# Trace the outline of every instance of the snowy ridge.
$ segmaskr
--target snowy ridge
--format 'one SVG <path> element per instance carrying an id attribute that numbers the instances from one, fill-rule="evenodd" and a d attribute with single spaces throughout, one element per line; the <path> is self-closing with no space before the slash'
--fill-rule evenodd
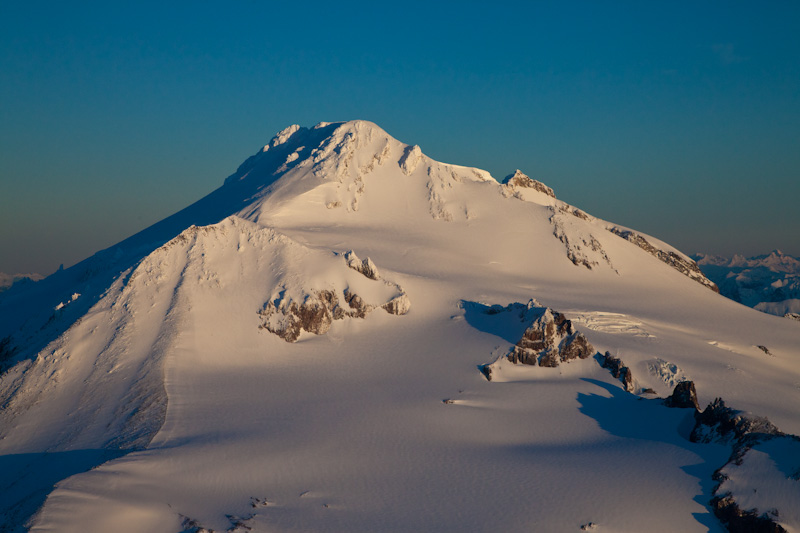
<path id="1" fill-rule="evenodd" d="M 552 219 L 554 235 L 565 245 L 569 259 L 576 265 L 580 265 L 590 269 L 604 263 L 613 269 L 613 265 L 597 239 L 590 231 L 574 230 L 568 233 L 564 231 L 564 226 L 569 224 L 577 226 L 572 217 L 579 219 L 590 224 L 582 224 L 583 228 L 589 227 L 602 228 L 630 242 L 688 277 L 713 290 L 719 292 L 715 284 L 706 278 L 692 259 L 674 248 L 654 238 L 591 216 L 577 208 L 557 199 L 553 189 L 517 170 L 514 174 L 507 176 L 503 182 L 504 194 L 526 201 L 551 207 L 553 214 Z M 570 240 L 569 234 L 582 234 L 579 238 Z"/>
<path id="2" fill-rule="evenodd" d="M 800 470 L 792 445 L 759 441 L 740 465 L 730 463 L 736 439 L 691 442 L 692 413 L 662 402 L 690 380 L 698 406 L 722 398 L 742 421 L 766 418 L 785 435 L 800 435 L 800 332 L 795 323 L 758 313 L 718 296 L 693 273 L 684 255 L 658 240 L 595 218 L 555 198 L 550 188 L 517 172 L 502 185 L 484 171 L 437 162 L 371 123 L 356 121 L 285 128 L 207 197 L 117 245 L 35 284 L 18 284 L 0 295 L 0 354 L 5 370 L 0 379 L 0 514 L 11 531 L 96 532 L 256 531 L 577 531 L 724 531 L 716 499 L 727 493 L 738 508 L 790 530 L 800 528 L 791 507 L 800 493 L 796 479 L 780 474 Z M 722 466 L 728 478 L 722 485 L 713 476 Z M 492 381 L 480 370 L 492 361 Z"/>

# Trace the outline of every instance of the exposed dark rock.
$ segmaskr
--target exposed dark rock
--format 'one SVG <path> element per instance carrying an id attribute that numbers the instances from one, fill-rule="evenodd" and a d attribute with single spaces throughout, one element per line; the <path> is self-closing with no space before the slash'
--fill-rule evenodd
<path id="1" fill-rule="evenodd" d="M 768 355 L 772 355 L 770 351 L 768 350 L 766 346 L 760 345 L 756 346 L 766 354 Z"/>
<path id="2" fill-rule="evenodd" d="M 784 435 L 767 418 L 750 416 L 742 412 L 727 407 L 721 398 L 717 398 L 701 412 L 695 413 L 695 426 L 692 431 L 690 438 L 693 442 L 710 442 L 733 443 L 735 453 L 742 454 L 754 444 L 766 438 Z"/>
<path id="3" fill-rule="evenodd" d="M 567 205 L 559 206 L 560 211 L 571 215 L 584 220 L 589 221 L 591 218 L 587 213 L 579 209 L 579 208 Z"/>
<path id="4" fill-rule="evenodd" d="M 348 318 L 364 318 L 370 312 L 379 307 L 391 314 L 402 315 L 409 311 L 411 304 L 408 296 L 399 285 L 387 280 L 382 280 L 378 283 L 393 289 L 394 294 L 390 299 L 372 303 L 367 301 L 347 286 L 341 291 L 335 288 L 313 291 L 294 289 L 293 294 L 283 285 L 278 296 L 267 302 L 257 312 L 262 321 L 259 327 L 277 335 L 288 342 L 295 342 L 303 330 L 321 336 L 329 331 L 333 321 Z M 370 259 L 360 260 L 352 250 L 344 254 L 347 266 L 359 272 L 369 279 L 379 281 L 380 277 L 377 269 Z"/>
<path id="5" fill-rule="evenodd" d="M 777 517 L 777 510 L 772 513 L 763 513 L 759 514 L 756 510 L 749 510 L 745 511 L 741 510 L 733 498 L 730 493 L 720 496 L 716 496 L 709 502 L 716 516 L 731 533 L 786 533 L 787 530 L 773 520 Z"/>
<path id="6" fill-rule="evenodd" d="M 353 292 L 349 288 L 344 290 L 344 294 L 345 300 L 348 304 L 351 310 L 345 314 L 358 318 L 364 318 L 372 309 L 360 296 Z"/>
<path id="7" fill-rule="evenodd" d="M 561 362 L 565 362 L 575 359 L 584 359 L 596 353 L 594 348 L 582 334 L 574 329 L 571 321 L 562 314 L 545 307 L 543 308 L 531 308 L 539 315 L 525 331 L 520 339 L 507 357 L 511 362 L 520 364 L 537 365 L 545 367 L 557 367 Z"/>
<path id="8" fill-rule="evenodd" d="M 695 262 L 690 259 L 684 258 L 674 252 L 662 250 L 654 246 L 639 234 L 630 230 L 620 228 L 615 226 L 609 229 L 609 231 L 634 244 L 680 272 L 690 278 L 718 293 L 720 292 L 716 284 L 707 278 L 705 276 Z"/>
<path id="9" fill-rule="evenodd" d="M 442 402 L 446 405 L 450 405 L 455 403 L 456 402 L 452 399 L 448 398 L 447 399 L 443 399 Z"/>
<path id="10" fill-rule="evenodd" d="M 539 191 L 553 198 L 556 198 L 553 189 L 538 181 L 531 178 L 517 169 L 513 174 L 506 176 L 502 183 L 512 188 L 530 188 Z"/>
<path id="11" fill-rule="evenodd" d="M 181 527 L 183 528 L 180 533 L 214 533 L 213 529 L 206 528 L 202 526 L 195 520 L 183 515 L 180 515 L 181 521 Z"/>
<path id="12" fill-rule="evenodd" d="M 226 533 L 244 533 L 252 531 L 252 527 L 251 527 L 246 523 L 253 519 L 255 515 L 251 515 L 247 517 L 241 517 L 229 514 L 226 514 L 226 517 L 229 521 L 231 525 L 226 531 Z"/>
<path id="13" fill-rule="evenodd" d="M 484 365 L 478 365 L 479 370 L 484 376 L 487 380 L 487 381 L 491 381 L 492 379 L 492 370 L 491 365 L 487 364 L 482 364 Z"/>
<path id="14" fill-rule="evenodd" d="M 624 389 L 628 392 L 633 392 L 634 390 L 633 377 L 629 367 L 625 366 L 621 359 L 611 355 L 610 352 L 607 352 L 603 355 L 598 354 L 598 359 L 602 367 L 609 369 L 613 377 L 617 378 L 623 383 Z"/>
<path id="15" fill-rule="evenodd" d="M 671 396 L 664 401 L 665 405 L 669 407 L 682 408 L 693 408 L 698 411 L 700 410 L 697 398 L 696 389 L 693 381 L 683 381 L 676 385 Z"/>
<path id="16" fill-rule="evenodd" d="M 599 265 L 599 261 L 591 258 L 601 259 L 613 269 L 611 261 L 601 244 L 594 235 L 582 231 L 572 232 L 569 236 L 565 228 L 566 221 L 561 213 L 565 212 L 580 218 L 588 219 L 588 215 L 575 208 L 571 211 L 565 208 L 556 209 L 552 207 L 553 213 L 549 220 L 553 226 L 553 235 L 564 244 L 568 259 L 577 266 L 583 266 L 590 270 Z"/>
<path id="17" fill-rule="evenodd" d="M 571 241 L 564 230 L 563 226 L 554 217 L 550 217 L 553 224 L 553 233 L 556 238 L 565 245 L 568 259 L 576 266 L 583 266 L 590 270 L 599 264 L 597 261 L 590 260 L 583 252 L 581 246 Z M 599 243 L 592 237 L 591 248 L 599 248 Z M 584 244 L 590 244 L 585 241 Z"/>
<path id="18" fill-rule="evenodd" d="M 267 498 L 263 498 L 251 497 L 250 502 L 251 507 L 254 508 L 267 507 L 269 504 L 270 506 L 270 502 Z"/>
<path id="19" fill-rule="evenodd" d="M 779 533 L 787 531 L 775 521 L 779 511 L 760 512 L 756 509 L 741 509 L 730 492 L 721 491 L 728 477 L 724 472 L 725 468 L 741 465 L 745 460 L 747 454 L 752 448 L 760 443 L 774 439 L 787 439 L 800 440 L 796 436 L 783 434 L 767 418 L 750 416 L 742 412 L 727 407 L 722 399 L 717 398 L 701 412 L 695 412 L 695 425 L 689 439 L 694 442 L 716 442 L 732 445 L 732 453 L 727 463 L 714 473 L 713 478 L 717 483 L 710 505 L 716 515 L 729 531 L 737 533 L 754 532 Z"/>
<path id="20" fill-rule="evenodd" d="M 800 314 L 796 313 L 790 313 L 792 312 L 784 314 L 784 317 L 793 320 L 800 321 Z"/>
<path id="21" fill-rule="evenodd" d="M 279 336 L 288 342 L 295 342 L 303 330 L 319 335 L 325 333 L 329 330 L 335 315 L 342 316 L 341 312 L 332 311 L 338 307 L 338 299 L 333 291 L 320 291 L 315 294 L 309 294 L 301 304 L 294 301 L 289 302 L 282 300 L 277 303 L 269 301 L 259 313 L 263 320 L 261 327 Z"/>

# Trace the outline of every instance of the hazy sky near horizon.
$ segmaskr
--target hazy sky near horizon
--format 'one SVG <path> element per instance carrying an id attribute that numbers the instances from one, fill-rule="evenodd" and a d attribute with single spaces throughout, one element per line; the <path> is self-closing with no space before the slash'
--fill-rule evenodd
<path id="1" fill-rule="evenodd" d="M 554 188 L 558 197 L 595 215 L 658 237 L 687 252 L 759 254 L 775 248 L 800 256 L 800 4 L 793 2 L 463 2 L 432 5 L 421 2 L 186 3 L 44 2 L 0 3 L 0 272 L 53 272 L 62 262 L 67 267 L 179 210 L 220 186 L 241 162 L 287 125 L 356 119 L 372 120 L 401 141 L 418 145 L 433 159 L 487 169 L 498 179 L 518 168 Z"/>

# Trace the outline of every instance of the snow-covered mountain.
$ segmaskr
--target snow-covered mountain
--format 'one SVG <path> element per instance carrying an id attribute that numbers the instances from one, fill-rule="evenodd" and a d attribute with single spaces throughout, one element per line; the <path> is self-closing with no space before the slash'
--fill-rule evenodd
<path id="1" fill-rule="evenodd" d="M 800 319 L 800 259 L 785 254 L 779 250 L 775 250 L 768 254 L 746 258 L 738 254 L 731 258 L 700 254 L 695 256 L 697 263 L 704 274 L 718 285 L 722 294 L 736 301 L 764 312 L 789 318 Z"/>
<path id="2" fill-rule="evenodd" d="M 800 368 L 799 324 L 753 311 L 720 296 L 692 259 L 657 239 L 597 218 L 559 200 L 550 188 L 518 171 L 499 183 L 485 171 L 437 162 L 366 121 L 287 127 L 204 199 L 114 246 L 34 284 L 17 285 L 0 295 L 0 503 L 5 531 L 113 532 L 292 531 L 724 531 L 724 527 L 800 529 Z"/>

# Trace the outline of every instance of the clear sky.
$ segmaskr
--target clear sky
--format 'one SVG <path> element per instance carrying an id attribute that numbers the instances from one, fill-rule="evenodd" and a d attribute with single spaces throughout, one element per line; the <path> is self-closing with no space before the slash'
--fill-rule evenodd
<path id="1" fill-rule="evenodd" d="M 758 254 L 776 248 L 800 256 L 800 2 L 484 2 L 218 2 L 31 2 L 0 1 L 0 271 L 52 273 L 62 262 L 66 267 L 148 226 L 209 193 L 276 132 L 293 123 L 310 126 L 321 121 L 367 119 L 438 160 L 483 168 L 500 178 L 517 168 L 553 187 L 560 198 L 598 216 L 656 236 L 687 252 Z"/>

